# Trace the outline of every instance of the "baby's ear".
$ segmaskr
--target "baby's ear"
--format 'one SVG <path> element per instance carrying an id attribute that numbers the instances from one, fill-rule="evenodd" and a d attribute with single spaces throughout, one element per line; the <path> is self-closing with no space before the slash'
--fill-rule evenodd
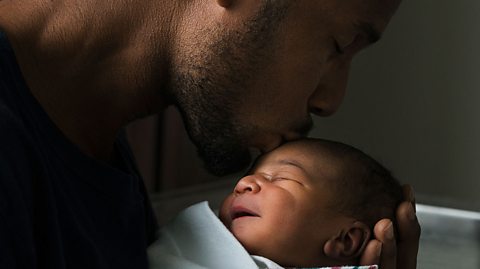
<path id="1" fill-rule="evenodd" d="M 341 230 L 339 234 L 333 237 L 326 242 L 324 246 L 324 253 L 327 257 L 338 260 L 348 260 L 356 258 L 360 256 L 363 252 L 369 240 L 370 240 L 371 232 L 368 226 L 362 222 L 357 221 Z"/>

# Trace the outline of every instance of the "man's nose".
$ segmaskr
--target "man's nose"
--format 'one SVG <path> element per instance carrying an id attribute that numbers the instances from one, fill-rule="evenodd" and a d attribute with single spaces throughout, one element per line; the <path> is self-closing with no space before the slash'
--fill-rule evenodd
<path id="1" fill-rule="evenodd" d="M 242 194 L 250 192 L 252 193 L 256 193 L 260 191 L 261 189 L 261 185 L 259 184 L 259 180 L 258 176 L 253 175 L 249 175 L 249 176 L 244 177 L 239 181 L 235 187 L 234 192 L 237 194 Z"/>
<path id="2" fill-rule="evenodd" d="M 350 61 L 345 63 L 341 63 L 337 66 L 331 67 L 328 72 L 325 73 L 322 80 L 315 91 L 310 97 L 308 101 L 309 108 L 309 112 L 321 116 L 329 116 L 337 111 L 343 100 L 346 90 L 350 65 Z"/>

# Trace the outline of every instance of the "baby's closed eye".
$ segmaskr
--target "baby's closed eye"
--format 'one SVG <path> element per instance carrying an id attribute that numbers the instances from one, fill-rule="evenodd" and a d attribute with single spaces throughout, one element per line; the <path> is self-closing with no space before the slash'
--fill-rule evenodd
<path id="1" fill-rule="evenodd" d="M 271 181 L 274 182 L 282 183 L 286 182 L 286 183 L 290 182 L 295 183 L 302 185 L 303 185 L 302 181 L 294 177 L 288 176 L 273 176 Z"/>

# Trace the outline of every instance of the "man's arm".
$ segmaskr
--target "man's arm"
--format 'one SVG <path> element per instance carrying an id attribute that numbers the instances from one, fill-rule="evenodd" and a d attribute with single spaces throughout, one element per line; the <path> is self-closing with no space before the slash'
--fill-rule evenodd
<path id="1" fill-rule="evenodd" d="M 421 229 L 415 213 L 415 202 L 413 190 L 408 184 L 403 186 L 405 201 L 401 203 L 397 209 L 396 215 L 398 224 L 398 238 L 395 238 L 393 225 L 391 221 L 387 219 L 380 220 L 374 228 L 375 239 L 370 241 L 361 259 L 361 265 L 375 264 L 379 264 L 382 269 L 416 269 L 418 248 Z"/>

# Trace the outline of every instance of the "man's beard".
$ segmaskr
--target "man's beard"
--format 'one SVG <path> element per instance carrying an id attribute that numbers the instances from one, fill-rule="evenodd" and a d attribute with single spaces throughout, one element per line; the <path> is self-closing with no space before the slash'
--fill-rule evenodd
<path id="1" fill-rule="evenodd" d="M 197 147 L 200 157 L 204 160 L 207 170 L 216 175 L 220 176 L 239 171 L 247 167 L 251 160 L 249 149 L 249 142 L 258 131 L 259 127 L 244 124 L 237 119 L 237 108 L 249 101 L 242 99 L 256 73 L 263 68 L 271 59 L 275 51 L 275 39 L 278 27 L 285 16 L 289 5 L 280 1 L 265 1 L 263 8 L 240 30 L 234 31 L 224 28 L 221 24 L 213 29 L 207 29 L 198 34 L 194 40 L 207 40 L 185 53 L 180 65 L 175 67 L 171 86 L 173 98 L 182 115 L 188 135 Z"/>

